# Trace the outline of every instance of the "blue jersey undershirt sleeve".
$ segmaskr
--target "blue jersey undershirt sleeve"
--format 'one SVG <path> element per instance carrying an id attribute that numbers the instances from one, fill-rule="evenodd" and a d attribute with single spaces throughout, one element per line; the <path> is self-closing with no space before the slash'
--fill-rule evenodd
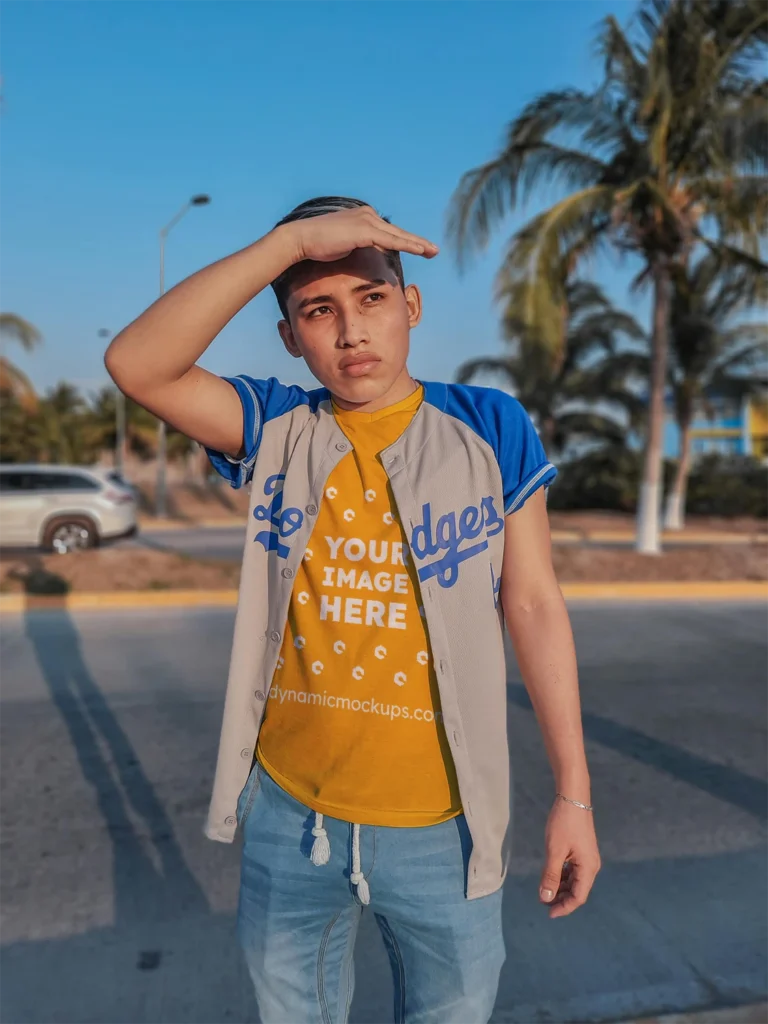
<path id="1" fill-rule="evenodd" d="M 493 450 L 501 473 L 505 516 L 517 511 L 533 493 L 541 487 L 548 487 L 556 475 L 556 469 L 548 459 L 528 413 L 514 397 L 497 389 L 467 385 L 452 384 L 444 387 L 446 396 L 443 411 L 464 423 L 488 443 Z M 437 393 L 437 401 L 442 393 L 442 388 Z"/>
<path id="2" fill-rule="evenodd" d="M 502 417 L 500 426 L 499 461 L 503 479 L 505 516 L 511 514 L 523 506 L 527 499 L 541 487 L 548 487 L 555 478 L 557 470 L 547 457 L 541 441 L 527 412 L 514 397 L 503 394 Z"/>
<path id="3" fill-rule="evenodd" d="M 275 378 L 257 379 L 244 375 L 222 378 L 234 387 L 241 402 L 243 414 L 243 442 L 240 458 L 234 458 L 210 448 L 204 449 L 217 472 L 236 489 L 250 482 L 261 442 L 264 424 L 291 411 L 298 406 L 310 402 L 310 394 L 295 385 L 285 386 Z"/>

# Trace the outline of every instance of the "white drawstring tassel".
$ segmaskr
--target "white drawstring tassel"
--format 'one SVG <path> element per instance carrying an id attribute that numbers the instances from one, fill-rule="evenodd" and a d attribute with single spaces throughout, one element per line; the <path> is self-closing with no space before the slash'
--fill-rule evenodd
<path id="1" fill-rule="evenodd" d="M 314 865 L 319 866 L 327 864 L 330 858 L 330 843 L 327 834 L 327 832 L 323 826 L 323 815 L 317 811 L 315 814 L 315 825 L 312 830 L 314 840 L 311 852 L 311 860 Z"/>
<path id="2" fill-rule="evenodd" d="M 370 902 L 370 896 L 369 887 L 364 875 L 361 870 L 360 845 L 360 826 L 354 823 L 353 828 L 352 853 L 352 871 L 350 876 L 350 880 L 357 888 L 357 893 L 361 903 L 367 906 Z"/>

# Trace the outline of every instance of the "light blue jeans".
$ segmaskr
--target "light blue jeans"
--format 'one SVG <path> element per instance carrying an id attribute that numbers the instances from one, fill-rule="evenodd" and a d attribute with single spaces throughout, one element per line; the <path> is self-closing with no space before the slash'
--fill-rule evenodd
<path id="1" fill-rule="evenodd" d="M 244 835 L 237 931 L 254 984 L 262 1024 L 343 1024 L 347 1021 L 354 987 L 353 948 L 363 909 L 350 882 L 352 825 L 327 816 L 323 818 L 331 849 L 330 862 L 320 867 L 310 862 L 314 813 L 284 792 L 257 763 L 240 797 L 237 814 Z M 464 897 L 471 838 L 462 816 L 437 825 L 419 828 L 361 827 L 361 866 L 370 887 L 370 905 L 382 935 L 394 973 L 394 1024 L 486 1024 L 492 1012 L 505 953 L 501 927 L 501 891 L 470 901 Z"/>

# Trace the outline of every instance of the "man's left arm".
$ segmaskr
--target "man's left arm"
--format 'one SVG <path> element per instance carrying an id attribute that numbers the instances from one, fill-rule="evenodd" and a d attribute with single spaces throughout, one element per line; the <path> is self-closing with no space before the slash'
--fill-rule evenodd
<path id="1" fill-rule="evenodd" d="M 545 493 L 542 487 L 517 511 L 505 517 L 505 544 L 500 593 L 504 614 L 525 686 L 528 691 L 553 771 L 556 793 L 589 806 L 591 802 L 590 781 L 584 746 L 575 650 L 568 612 L 553 570 Z M 556 796 L 546 827 L 546 861 L 540 884 L 540 900 L 550 905 L 550 918 L 565 916 L 585 902 L 601 865 L 592 813 Z"/>

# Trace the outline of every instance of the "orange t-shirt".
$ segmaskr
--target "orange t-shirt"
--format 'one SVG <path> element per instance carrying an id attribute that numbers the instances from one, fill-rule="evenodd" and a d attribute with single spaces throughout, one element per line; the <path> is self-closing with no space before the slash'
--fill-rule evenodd
<path id="1" fill-rule="evenodd" d="M 461 812 L 457 780 L 441 719 L 440 702 L 416 575 L 379 453 L 398 440 L 424 400 L 421 386 L 404 401 L 375 413 L 351 412 L 334 407 L 336 420 L 354 447 L 330 475 L 309 545 L 295 580 L 282 647 L 258 741 L 257 757 L 267 772 L 291 795 L 315 811 L 358 824 L 393 826 L 423 826 L 443 821 Z"/>

